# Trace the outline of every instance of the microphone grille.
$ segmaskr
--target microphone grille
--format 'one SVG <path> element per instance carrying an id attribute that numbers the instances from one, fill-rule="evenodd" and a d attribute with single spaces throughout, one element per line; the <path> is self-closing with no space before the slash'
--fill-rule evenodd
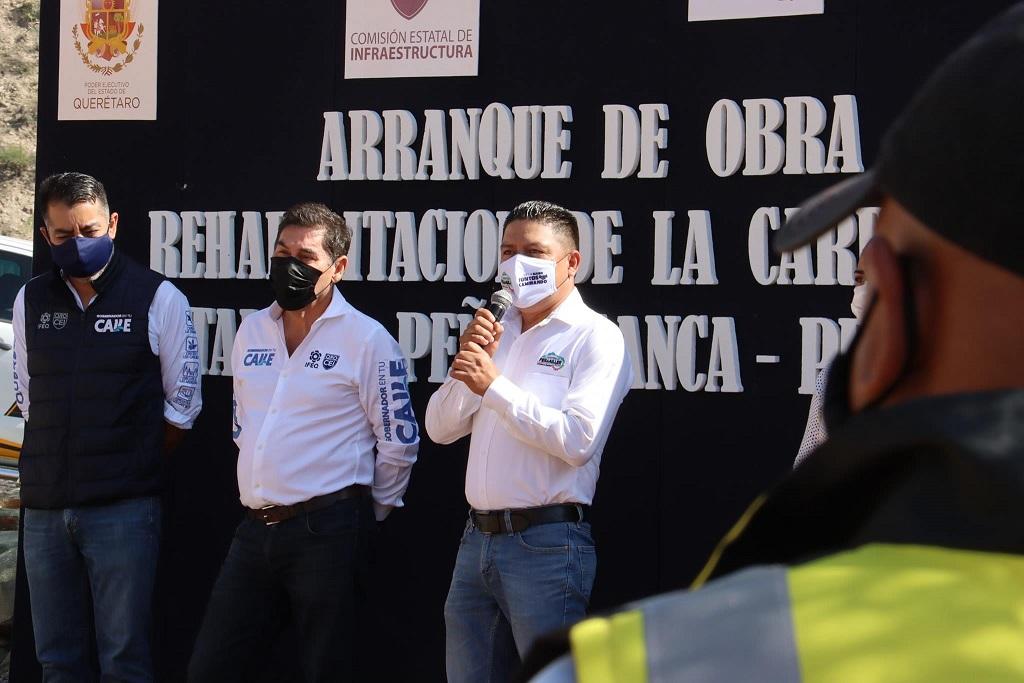
<path id="1" fill-rule="evenodd" d="M 500 288 L 493 293 L 490 298 L 490 302 L 504 308 L 509 308 L 513 303 L 512 298 L 508 291 L 504 288 Z"/>

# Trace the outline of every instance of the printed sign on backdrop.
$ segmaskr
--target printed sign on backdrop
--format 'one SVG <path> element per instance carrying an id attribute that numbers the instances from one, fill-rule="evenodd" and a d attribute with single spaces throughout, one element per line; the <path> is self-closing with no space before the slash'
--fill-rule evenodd
<path id="1" fill-rule="evenodd" d="M 479 29 L 479 0 L 349 0 L 346 4 L 345 47 L 345 78 L 390 78 L 426 76 L 476 76 L 478 67 Z"/>
<path id="2" fill-rule="evenodd" d="M 824 13 L 824 0 L 689 0 L 688 21 L 700 21 L 786 16 Z"/>
<path id="3" fill-rule="evenodd" d="M 62 0 L 60 10 L 58 120 L 155 120 L 157 111 L 157 0 Z"/>

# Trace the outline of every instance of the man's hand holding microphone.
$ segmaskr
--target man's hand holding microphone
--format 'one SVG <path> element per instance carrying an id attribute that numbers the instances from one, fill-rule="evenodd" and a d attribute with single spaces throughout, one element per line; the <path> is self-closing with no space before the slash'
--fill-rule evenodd
<path id="1" fill-rule="evenodd" d="M 454 358 L 450 374 L 452 378 L 461 381 L 476 394 L 482 396 L 500 373 L 493 361 L 493 357 L 498 348 L 503 329 L 500 321 L 504 314 L 512 304 L 512 297 L 503 289 L 498 289 L 491 297 L 489 304 L 477 310 L 476 315 L 459 339 L 459 350 Z"/>

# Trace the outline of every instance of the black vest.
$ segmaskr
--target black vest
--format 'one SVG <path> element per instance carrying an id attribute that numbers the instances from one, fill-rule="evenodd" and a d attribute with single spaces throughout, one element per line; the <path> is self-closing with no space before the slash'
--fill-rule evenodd
<path id="1" fill-rule="evenodd" d="M 52 509 L 113 501 L 158 493 L 162 480 L 163 408 L 164 399 L 159 357 L 153 353 L 148 336 L 149 309 L 163 277 L 115 251 L 112 260 L 93 284 L 98 295 L 84 313 L 79 308 L 72 293 L 57 270 L 32 279 L 25 288 L 25 323 L 30 407 L 20 459 L 21 497 L 24 507 Z"/>

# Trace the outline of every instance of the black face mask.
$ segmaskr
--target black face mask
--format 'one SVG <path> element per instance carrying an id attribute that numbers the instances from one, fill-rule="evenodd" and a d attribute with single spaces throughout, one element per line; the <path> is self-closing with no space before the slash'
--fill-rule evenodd
<path id="1" fill-rule="evenodd" d="M 839 430 L 853 415 L 849 402 L 850 377 L 853 357 L 861 339 L 860 331 L 846 352 L 838 354 L 829 369 L 822 411 L 827 433 L 832 434 Z M 911 271 L 905 260 L 901 265 L 904 277 L 904 325 L 907 344 L 907 351 L 903 366 L 891 385 L 860 412 L 879 406 L 892 392 L 907 372 L 915 351 L 917 322 L 916 308 L 911 285 Z M 867 325 L 874 307 L 873 300 L 860 323 L 861 330 Z"/>
<path id="2" fill-rule="evenodd" d="M 316 299 L 315 287 L 324 271 L 320 271 L 292 256 L 271 258 L 270 279 L 277 303 L 285 310 L 292 311 L 302 309 Z"/>

